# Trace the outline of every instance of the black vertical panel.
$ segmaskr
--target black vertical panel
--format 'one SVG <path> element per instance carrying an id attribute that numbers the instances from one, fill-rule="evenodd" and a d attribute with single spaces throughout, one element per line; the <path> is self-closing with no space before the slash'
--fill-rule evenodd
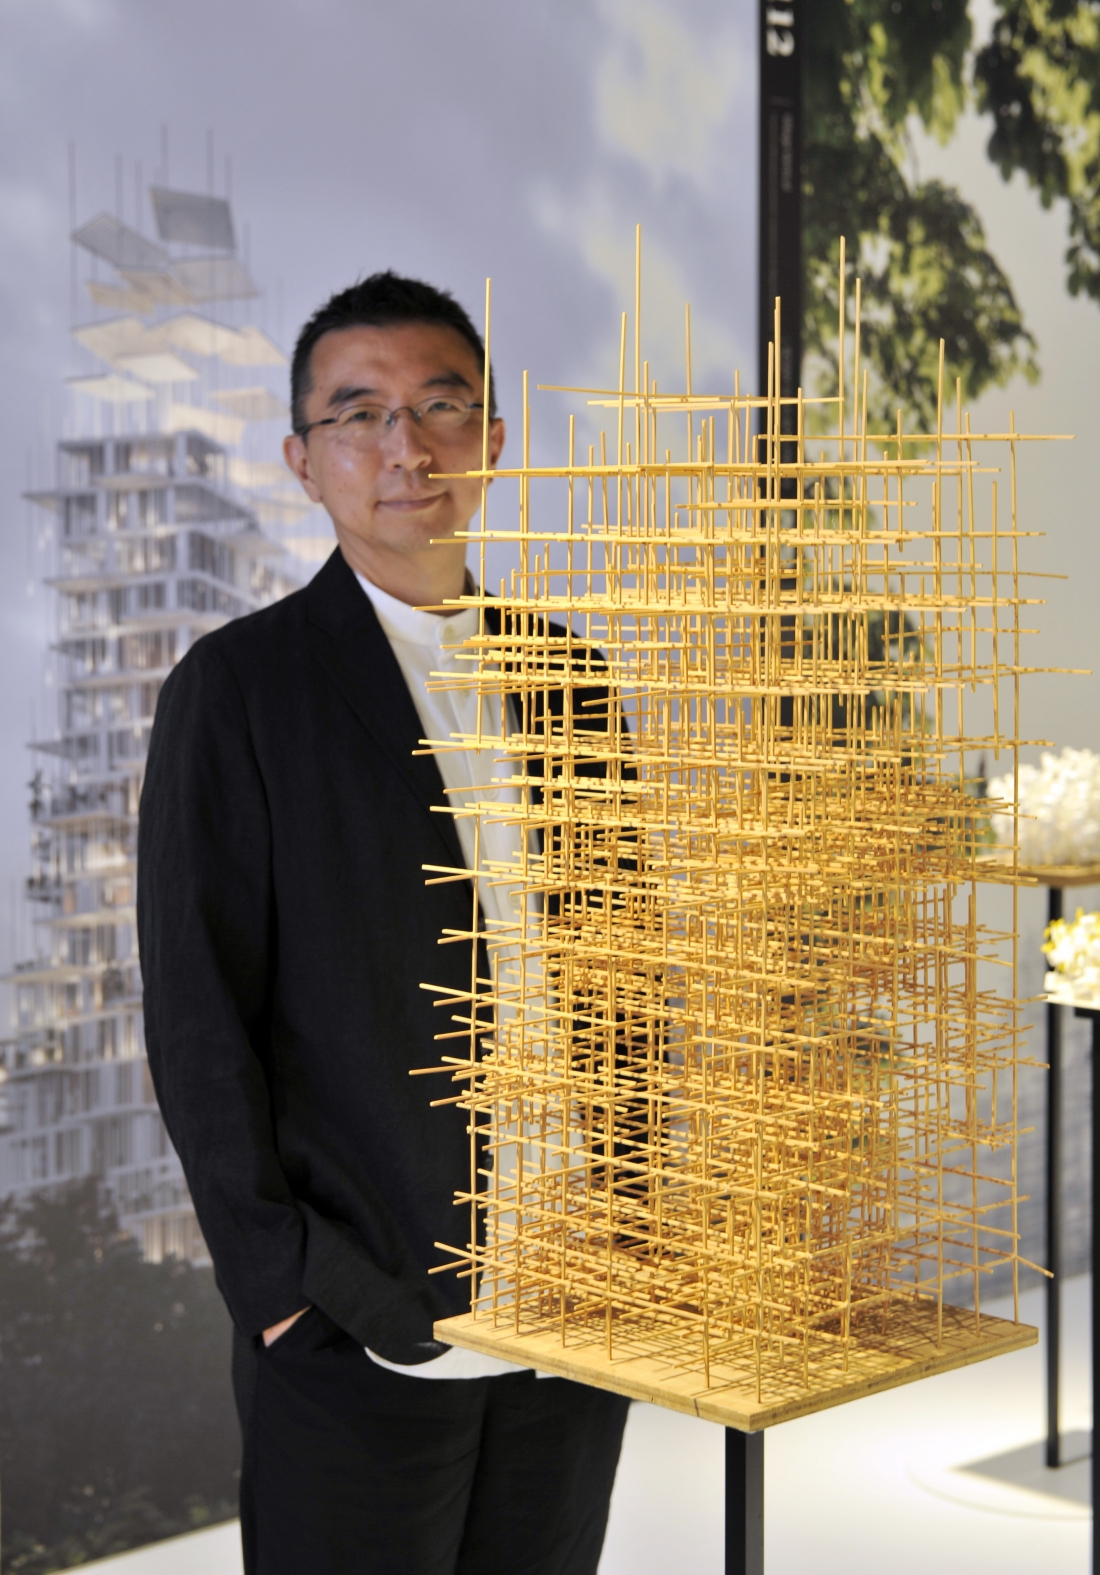
<path id="1" fill-rule="evenodd" d="M 775 299 L 782 298 L 779 380 L 781 396 L 796 397 L 801 380 L 802 319 L 802 234 L 801 230 L 802 68 L 803 44 L 800 0 L 760 0 L 759 31 L 760 89 L 759 95 L 758 394 L 767 393 L 769 348 L 774 336 Z M 795 619 L 782 617 L 777 631 L 783 656 L 792 656 L 795 637 Z M 785 695 L 779 702 L 776 720 L 781 728 L 790 728 L 794 721 L 794 699 Z M 797 409 L 791 405 L 781 411 L 780 432 L 793 434 L 797 429 Z M 789 464 L 797 459 L 794 443 L 781 444 L 780 459 Z M 793 496 L 796 489 L 792 476 L 780 481 L 780 496 Z M 792 590 L 795 580 L 781 580 L 781 590 Z M 767 424 L 762 412 L 756 431 L 763 432 Z"/>
<path id="2" fill-rule="evenodd" d="M 758 393 L 767 391 L 768 347 L 773 335 L 775 297 L 782 298 L 780 392 L 785 396 L 796 396 L 801 373 L 802 305 L 801 164 L 801 89 L 802 61 L 801 0 L 760 0 L 759 25 L 760 85 L 758 331 Z M 794 411 L 783 421 L 783 430 L 794 429 Z"/>

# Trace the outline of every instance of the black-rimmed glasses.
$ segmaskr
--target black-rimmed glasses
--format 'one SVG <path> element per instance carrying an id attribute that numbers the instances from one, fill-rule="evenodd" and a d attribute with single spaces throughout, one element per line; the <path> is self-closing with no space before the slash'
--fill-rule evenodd
<path id="1" fill-rule="evenodd" d="M 426 433 L 445 436 L 457 431 L 467 424 L 472 412 L 484 410 L 483 404 L 467 402 L 447 395 L 434 395 L 416 404 L 389 408 L 378 403 L 362 402 L 351 405 L 334 416 L 315 421 L 298 429 L 298 435 L 303 438 L 316 428 L 330 428 L 344 438 L 366 446 L 379 441 L 394 426 L 399 415 L 406 411 Z"/>

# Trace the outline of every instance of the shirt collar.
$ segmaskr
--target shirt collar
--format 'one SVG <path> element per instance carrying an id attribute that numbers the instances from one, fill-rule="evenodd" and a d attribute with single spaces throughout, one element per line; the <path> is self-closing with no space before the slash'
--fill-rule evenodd
<path id="1" fill-rule="evenodd" d="M 371 603 L 387 638 L 437 650 L 460 645 L 478 631 L 478 608 L 466 607 L 449 617 L 413 607 L 391 596 L 357 572 L 356 577 Z"/>

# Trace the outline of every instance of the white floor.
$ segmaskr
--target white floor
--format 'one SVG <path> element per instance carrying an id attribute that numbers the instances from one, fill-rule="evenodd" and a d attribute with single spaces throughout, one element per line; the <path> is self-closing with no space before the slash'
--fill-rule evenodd
<path id="1" fill-rule="evenodd" d="M 768 1575 L 850 1575 L 854 1568 L 880 1575 L 1034 1575 L 1087 1575 L 1089 1550 L 1088 1467 L 1084 1460 L 1049 1474 L 1040 1463 L 1038 1444 L 1043 1424 L 1042 1346 L 772 1429 L 766 1443 L 766 1563 Z M 656 1408 L 637 1404 L 631 1410 L 600 1575 L 717 1575 L 722 1570 L 722 1429 Z M 242 1575 L 237 1528 L 235 1522 L 86 1567 L 99 1575 Z M 1088 1356 L 1090 1283 L 1083 1277 L 1066 1286 L 1064 1312 L 1063 1412 L 1073 1454 L 1087 1450 L 1090 1415 Z M 1041 1324 L 1042 1292 L 1033 1292 L 1021 1302 L 1024 1321 Z M 988 1311 L 1010 1316 L 1010 1309 L 990 1304 Z"/>

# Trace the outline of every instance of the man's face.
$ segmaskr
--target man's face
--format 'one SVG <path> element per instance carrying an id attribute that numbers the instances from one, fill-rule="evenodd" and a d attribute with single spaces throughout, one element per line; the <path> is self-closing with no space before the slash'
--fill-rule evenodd
<path id="1" fill-rule="evenodd" d="M 378 431 L 375 441 L 365 445 L 354 431 L 327 425 L 286 439 L 285 456 L 310 498 L 328 510 L 347 557 L 416 553 L 429 549 L 431 542 L 463 530 L 481 505 L 482 489 L 480 480 L 432 478 L 433 473 L 481 469 L 483 411 L 473 410 L 465 424 L 452 431 L 428 433 L 405 410 L 390 427 Z M 382 327 L 356 327 L 327 333 L 314 347 L 311 360 L 312 386 L 303 406 L 306 424 L 339 415 L 346 407 L 367 401 L 392 409 L 417 405 L 439 392 L 476 404 L 483 401 L 483 372 L 471 347 L 458 332 L 444 325 L 411 323 Z M 504 442 L 504 423 L 498 419 L 489 422 L 489 464 L 495 465 Z"/>

